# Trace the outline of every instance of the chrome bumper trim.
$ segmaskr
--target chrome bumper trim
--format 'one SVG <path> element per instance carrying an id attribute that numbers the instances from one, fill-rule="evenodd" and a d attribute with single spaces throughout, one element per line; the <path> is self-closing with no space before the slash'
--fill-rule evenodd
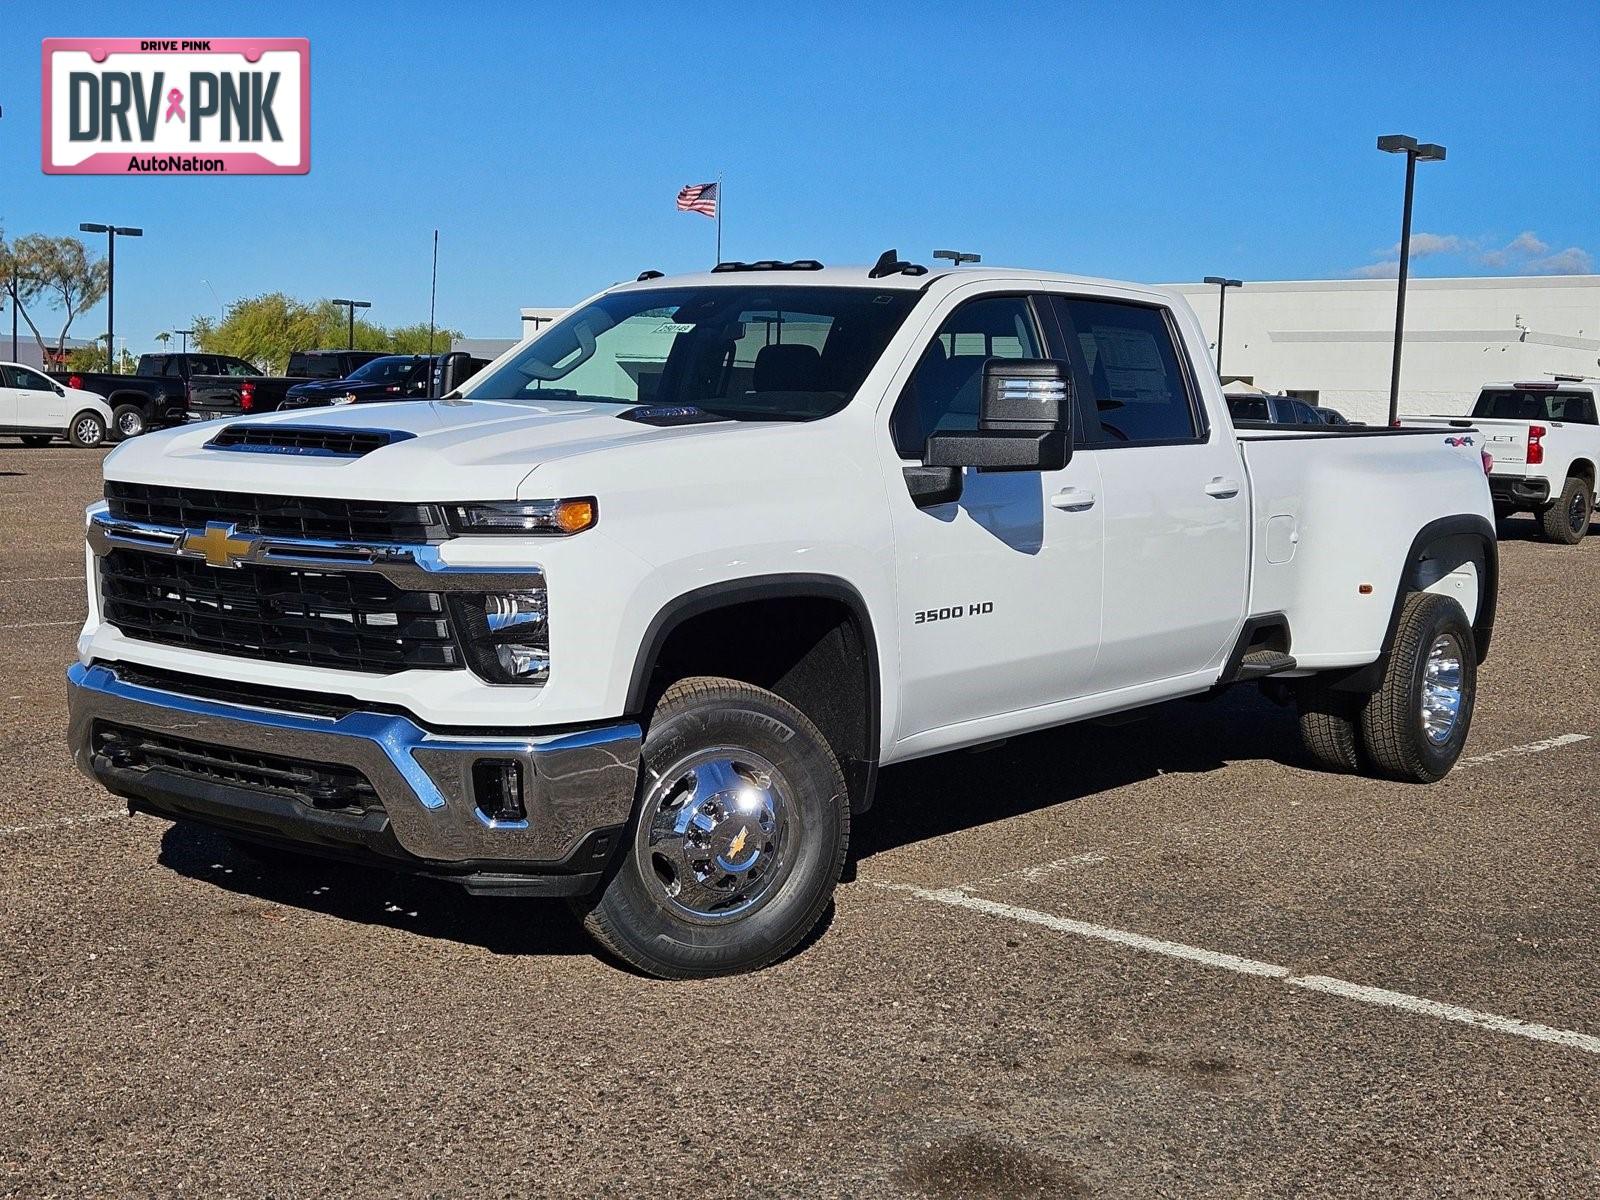
<path id="1" fill-rule="evenodd" d="M 70 746 L 75 764 L 88 776 L 115 789 L 115 769 L 94 759 L 91 737 L 96 719 L 204 743 L 359 769 L 375 787 L 400 847 L 417 858 L 440 863 L 485 860 L 550 864 L 562 860 L 593 830 L 624 824 L 632 811 L 642 735 L 639 725 L 626 721 L 576 732 L 539 736 L 459 736 L 433 732 L 400 715 L 360 711 L 334 718 L 213 701 L 124 682 L 108 664 L 69 668 Z M 526 822 L 490 822 L 475 805 L 471 788 L 472 763 L 483 757 L 521 762 Z"/>
<path id="2" fill-rule="evenodd" d="M 206 551 L 189 545 L 190 536 L 221 539 L 230 546 L 223 563 L 211 562 L 220 570 L 251 564 L 377 573 L 402 590 L 442 592 L 530 589 L 544 586 L 544 571 L 537 567 L 465 566 L 445 562 L 437 544 L 355 543 L 254 534 L 226 523 L 212 522 L 204 529 L 192 529 L 121 519 L 102 511 L 91 513 L 87 527 L 87 542 L 97 557 L 119 548 L 208 562 Z"/>

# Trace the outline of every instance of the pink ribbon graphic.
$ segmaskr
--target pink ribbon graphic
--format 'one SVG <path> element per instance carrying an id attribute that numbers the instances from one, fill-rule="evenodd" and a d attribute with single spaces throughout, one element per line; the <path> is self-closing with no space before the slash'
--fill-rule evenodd
<path id="1" fill-rule="evenodd" d="M 174 88 L 168 94 L 169 105 L 163 122 L 170 122 L 175 116 L 181 121 L 186 121 L 186 116 L 182 106 L 183 94 L 180 89 Z"/>

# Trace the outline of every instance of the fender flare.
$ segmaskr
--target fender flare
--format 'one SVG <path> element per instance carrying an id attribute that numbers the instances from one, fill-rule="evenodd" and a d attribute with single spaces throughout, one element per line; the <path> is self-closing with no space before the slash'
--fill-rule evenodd
<path id="1" fill-rule="evenodd" d="M 667 638 L 685 621 L 712 611 L 752 601 L 804 598 L 830 599 L 843 603 L 851 614 L 861 641 L 866 665 L 868 710 L 862 777 L 852 781 L 855 794 L 854 810 L 860 812 L 869 807 L 875 791 L 882 730 L 881 670 L 875 631 L 865 599 L 854 585 L 841 577 L 823 574 L 781 573 L 743 577 L 711 584 L 680 595 L 663 606 L 652 619 L 642 639 L 630 676 L 624 712 L 643 721 L 650 681 Z"/>

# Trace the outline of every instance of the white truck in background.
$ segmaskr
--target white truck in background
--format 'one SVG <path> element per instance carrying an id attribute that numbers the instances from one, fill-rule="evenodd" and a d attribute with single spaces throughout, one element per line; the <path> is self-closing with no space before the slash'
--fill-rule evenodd
<path id="1" fill-rule="evenodd" d="M 1497 518 L 1524 511 L 1533 512 L 1545 539 L 1571 545 L 1583 540 L 1592 522 L 1596 500 L 1597 465 L 1600 461 L 1600 418 L 1597 414 L 1596 382 L 1573 376 L 1556 376 L 1548 380 L 1485 384 L 1469 417 L 1424 416 L 1402 418 L 1402 426 L 1455 427 L 1480 433 L 1483 448 L 1493 459 L 1489 480 Z"/>
<path id="2" fill-rule="evenodd" d="M 669 280 L 652 271 L 593 297 L 442 399 L 216 421 L 145 435 L 106 460 L 106 499 L 86 514 L 91 607 L 68 678 L 74 760 L 136 811 L 209 824 L 242 839 L 446 878 L 482 894 L 568 897 L 599 942 L 640 970 L 670 978 L 756 969 L 793 949 L 820 920 L 844 865 L 851 823 L 871 806 L 879 767 L 1254 681 L 1299 702 L 1305 746 L 1323 768 L 1429 783 L 1452 769 L 1467 736 L 1495 614 L 1497 558 L 1490 497 L 1479 452 L 1449 430 L 1233 428 L 1200 324 L 1181 296 L 1150 287 L 1015 269 L 930 270 L 887 253 L 870 269 L 759 261 Z"/>

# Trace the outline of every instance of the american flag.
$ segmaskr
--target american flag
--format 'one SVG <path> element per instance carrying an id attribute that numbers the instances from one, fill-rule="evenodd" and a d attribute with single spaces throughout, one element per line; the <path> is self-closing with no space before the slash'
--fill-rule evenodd
<path id="1" fill-rule="evenodd" d="M 687 185 L 681 189 L 677 196 L 676 205 L 678 211 L 693 211 L 709 217 L 715 217 L 717 212 L 718 192 L 718 184 L 714 182 Z"/>

